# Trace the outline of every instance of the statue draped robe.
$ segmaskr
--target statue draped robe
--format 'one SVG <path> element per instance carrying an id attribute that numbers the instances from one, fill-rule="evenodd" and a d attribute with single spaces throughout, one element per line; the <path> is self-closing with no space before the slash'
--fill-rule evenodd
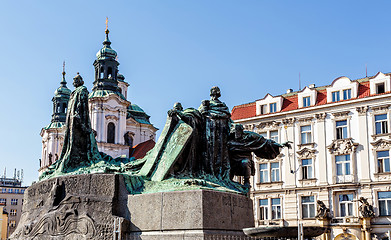
<path id="1" fill-rule="evenodd" d="M 89 116 L 88 101 L 88 89 L 84 86 L 78 86 L 72 93 L 68 105 L 66 120 L 66 129 L 63 147 L 60 158 L 56 163 L 55 169 L 65 173 L 81 167 L 90 165 L 103 159 L 102 158 L 98 150 L 97 144 L 93 133 L 91 129 L 91 125 Z"/>
<path id="2" fill-rule="evenodd" d="M 230 118 L 231 115 L 228 107 L 222 102 L 218 99 L 208 101 L 210 102 L 208 107 L 201 105 L 199 109 L 205 118 L 205 144 L 204 169 L 206 173 L 211 174 L 218 178 L 223 179 L 229 179 L 230 167 L 227 142 L 228 144 L 228 137 L 230 132 L 230 128 L 232 121 Z"/>

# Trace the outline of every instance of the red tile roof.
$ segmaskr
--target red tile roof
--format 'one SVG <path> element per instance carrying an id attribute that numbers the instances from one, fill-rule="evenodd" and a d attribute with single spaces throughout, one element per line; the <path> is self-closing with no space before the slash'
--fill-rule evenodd
<path id="1" fill-rule="evenodd" d="M 367 82 L 363 82 L 359 84 L 358 91 L 358 98 L 361 98 L 366 97 L 370 95 L 370 86 L 369 88 L 370 83 L 368 80 Z"/>
<path id="2" fill-rule="evenodd" d="M 297 95 L 294 95 L 284 98 L 282 108 L 281 112 L 282 111 L 288 111 L 293 110 L 298 108 L 298 97 Z"/>
<path id="3" fill-rule="evenodd" d="M 148 151 L 152 149 L 155 145 L 155 143 L 153 140 L 149 140 L 144 142 L 143 142 L 135 146 L 130 150 L 131 154 L 130 157 L 135 157 L 136 159 L 140 159 L 144 157 Z"/>
<path id="4" fill-rule="evenodd" d="M 256 116 L 256 100 L 255 102 L 234 106 L 231 113 L 231 119 L 236 120 L 254 117 Z M 295 93 L 284 95 L 280 95 L 284 98 L 281 110 L 281 112 L 284 112 L 293 110 L 298 109 L 298 92 L 293 92 Z M 359 83 L 358 88 L 358 98 L 362 98 L 370 96 L 370 84 L 369 79 L 376 76 L 372 77 L 355 80 Z M 317 92 L 317 99 L 316 106 L 321 105 L 327 104 L 327 90 L 328 89 L 324 88 L 329 86 L 325 86 L 323 87 L 315 88 Z M 388 75 L 390 74 L 385 74 Z M 350 100 L 345 100 L 348 101 Z"/>
<path id="5" fill-rule="evenodd" d="M 232 120 L 236 120 L 246 118 L 255 117 L 256 115 L 256 106 L 255 102 L 252 102 L 252 103 L 235 106 L 232 110 L 231 115 L 232 115 L 231 118 Z"/>

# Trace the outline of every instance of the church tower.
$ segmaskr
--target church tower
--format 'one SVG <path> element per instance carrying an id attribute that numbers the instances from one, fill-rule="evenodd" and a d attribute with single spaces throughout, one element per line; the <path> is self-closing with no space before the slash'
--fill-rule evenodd
<path id="1" fill-rule="evenodd" d="M 42 151 L 40 163 L 40 167 L 39 172 L 41 172 L 48 166 L 57 161 L 61 153 L 65 131 L 65 127 L 67 107 L 69 99 L 71 94 L 71 90 L 67 88 L 67 83 L 65 79 L 65 61 L 63 65 L 62 80 L 59 87 L 56 90 L 52 99 L 53 105 L 53 112 L 52 116 L 51 123 L 42 129 L 40 134 L 42 138 Z"/>
<path id="2" fill-rule="evenodd" d="M 114 157 L 125 156 L 129 157 L 129 146 L 125 145 L 124 135 L 126 132 L 127 109 L 130 103 L 122 93 L 126 94 L 128 84 L 124 83 L 124 78 L 118 71 L 119 62 L 117 60 L 117 52 L 111 48 L 111 43 L 109 39 L 109 31 L 106 23 L 105 38 L 103 42 L 103 47 L 97 52 L 96 57 L 97 57 L 93 64 L 95 68 L 95 78 L 93 87 L 89 97 L 90 114 L 92 127 L 96 132 L 96 138 L 99 150 Z M 119 87 L 119 80 L 120 84 L 122 88 Z"/>

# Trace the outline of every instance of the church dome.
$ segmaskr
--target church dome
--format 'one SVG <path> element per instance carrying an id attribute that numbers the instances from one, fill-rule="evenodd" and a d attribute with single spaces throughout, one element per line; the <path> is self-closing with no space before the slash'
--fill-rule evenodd
<path id="1" fill-rule="evenodd" d="M 65 95 L 70 96 L 71 92 L 71 90 L 64 85 L 62 84 L 59 88 L 58 87 L 54 93 L 55 96 L 61 96 Z"/>
<path id="2" fill-rule="evenodd" d="M 109 31 L 107 29 L 106 32 L 106 37 L 103 43 L 104 46 L 97 52 L 96 56 L 98 60 L 102 60 L 104 59 L 111 58 L 115 59 L 117 55 L 117 52 L 113 49 L 110 47 L 111 43 L 108 36 Z"/>

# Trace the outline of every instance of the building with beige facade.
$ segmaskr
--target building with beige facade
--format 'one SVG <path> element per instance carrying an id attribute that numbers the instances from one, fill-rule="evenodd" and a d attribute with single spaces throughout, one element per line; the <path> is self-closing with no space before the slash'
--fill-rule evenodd
<path id="1" fill-rule="evenodd" d="M 22 180 L 16 177 L 12 178 L 7 178 L 4 176 L 0 178 L 0 207 L 4 208 L 0 213 L 6 212 L 8 216 L 4 218 L 2 224 L 0 224 L 1 229 L 2 233 L 1 237 L 3 237 L 4 232 L 8 233 L 7 237 L 11 235 L 19 222 L 22 213 L 23 199 L 24 193 L 27 188 L 22 186 Z M 4 223 L 6 227 L 4 231 L 4 227 L 3 229 Z"/>
<path id="2" fill-rule="evenodd" d="M 297 226 L 301 223 L 305 226 L 325 226 L 329 229 L 322 239 L 390 239 L 391 221 L 391 168 L 390 163 L 391 135 L 391 76 L 380 72 L 374 76 L 355 80 L 344 77 L 337 78 L 328 86 L 317 87 L 311 85 L 299 91 L 288 90 L 285 94 L 274 96 L 268 94 L 263 98 L 250 103 L 236 106 L 232 110 L 232 119 L 237 123 L 243 124 L 246 129 L 253 131 L 278 142 L 293 141 L 292 149 L 284 149 L 276 159 L 267 160 L 254 157 L 256 173 L 253 177 L 251 196 L 254 200 L 255 220 L 256 226 Z M 316 216 L 323 202 L 323 216 Z"/>
<path id="3" fill-rule="evenodd" d="M 5 240 L 7 239 L 8 227 L 8 214 L 4 209 L 4 205 L 0 205 L 0 240 Z"/>

